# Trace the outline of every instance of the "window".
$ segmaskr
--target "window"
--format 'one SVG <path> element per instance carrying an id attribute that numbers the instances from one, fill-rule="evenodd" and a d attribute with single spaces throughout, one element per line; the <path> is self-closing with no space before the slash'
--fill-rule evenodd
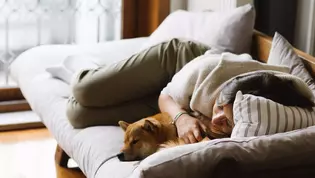
<path id="1" fill-rule="evenodd" d="M 122 0 L 0 0 L 0 86 L 17 86 L 10 78 L 8 73 L 10 64 L 15 60 L 17 56 L 26 50 L 39 45 L 48 44 L 86 44 L 121 39 L 121 12 Z"/>
<path id="2" fill-rule="evenodd" d="M 121 14 L 122 0 L 0 0 L 0 114 L 0 131 L 24 128 L 42 127 L 40 120 L 36 114 L 30 111 L 30 107 L 24 98 L 16 83 L 10 78 L 9 73 L 10 64 L 23 52 L 35 46 L 50 44 L 88 44 L 121 39 Z M 13 113 L 12 111 L 22 111 Z"/>

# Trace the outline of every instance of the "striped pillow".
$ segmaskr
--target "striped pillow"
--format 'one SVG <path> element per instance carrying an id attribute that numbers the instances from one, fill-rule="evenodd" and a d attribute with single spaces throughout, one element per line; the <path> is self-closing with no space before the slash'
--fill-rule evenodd
<path id="1" fill-rule="evenodd" d="M 315 125 L 315 108 L 309 109 L 302 108 L 298 107 L 288 107 L 265 98 L 248 94 L 243 95 L 240 90 L 236 95 L 233 107 L 233 115 L 235 126 L 232 132 L 231 138 L 240 137 L 248 137 L 255 136 L 268 135 L 277 133 L 281 132 L 285 132 L 297 129 L 305 128 L 309 126 Z"/>

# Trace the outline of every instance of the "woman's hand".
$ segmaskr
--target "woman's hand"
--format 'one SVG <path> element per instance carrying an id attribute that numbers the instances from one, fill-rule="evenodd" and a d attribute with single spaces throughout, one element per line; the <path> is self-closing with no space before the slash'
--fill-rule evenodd
<path id="1" fill-rule="evenodd" d="M 179 137 L 183 139 L 186 144 L 199 142 L 200 141 L 204 138 L 202 138 L 202 133 L 205 129 L 206 131 L 206 126 L 197 119 L 193 117 L 186 114 L 179 117 L 175 124 L 177 128 L 177 132 Z"/>
<path id="2" fill-rule="evenodd" d="M 207 130 L 205 125 L 203 124 L 197 119 L 187 114 L 184 114 L 179 117 L 175 123 L 177 130 L 178 136 L 183 139 L 186 144 L 193 143 L 203 140 L 201 132 Z M 172 118 L 175 118 L 178 113 L 181 112 L 186 112 L 185 110 L 178 105 L 177 104 L 169 95 L 165 94 L 161 94 L 159 98 L 159 107 L 161 111 L 161 112 L 165 112 L 169 114 Z"/>

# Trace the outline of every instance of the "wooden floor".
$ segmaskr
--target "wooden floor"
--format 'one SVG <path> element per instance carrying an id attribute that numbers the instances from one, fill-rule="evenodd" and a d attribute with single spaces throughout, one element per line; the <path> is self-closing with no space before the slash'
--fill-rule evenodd
<path id="1" fill-rule="evenodd" d="M 62 168 L 56 165 L 55 166 L 54 155 L 56 147 L 56 142 L 52 137 L 47 130 L 48 129 L 38 129 L 19 131 L 4 132 L 0 132 L 0 178 L 86 178 L 81 172 L 73 170 L 67 169 Z"/>

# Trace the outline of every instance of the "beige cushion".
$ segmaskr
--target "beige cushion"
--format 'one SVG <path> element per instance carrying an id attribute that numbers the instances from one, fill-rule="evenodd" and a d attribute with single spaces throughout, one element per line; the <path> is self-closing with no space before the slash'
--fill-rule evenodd
<path id="1" fill-rule="evenodd" d="M 191 12 L 180 10 L 171 13 L 153 33 L 149 38 L 149 41 L 142 47 L 145 48 L 157 44 L 163 41 L 166 41 L 172 38 L 184 38 L 201 42 L 219 51 L 225 51 L 239 54 L 249 52 L 250 48 L 253 30 L 255 18 L 255 13 L 254 8 L 250 5 L 246 5 L 229 11 L 219 12 Z"/>

